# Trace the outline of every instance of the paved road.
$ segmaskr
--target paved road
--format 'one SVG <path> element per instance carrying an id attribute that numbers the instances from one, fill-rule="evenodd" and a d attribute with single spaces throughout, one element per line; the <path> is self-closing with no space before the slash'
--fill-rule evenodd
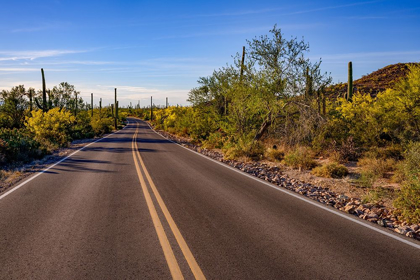
<path id="1" fill-rule="evenodd" d="M 187 150 L 157 135 L 143 122 L 130 118 L 130 125 L 125 129 L 87 147 L 0 199 L 0 279 L 183 279 L 338 279 L 420 279 L 420 245 L 404 238 L 408 244 L 359 224 L 324 209 L 269 186 L 257 180 L 250 178 Z"/>

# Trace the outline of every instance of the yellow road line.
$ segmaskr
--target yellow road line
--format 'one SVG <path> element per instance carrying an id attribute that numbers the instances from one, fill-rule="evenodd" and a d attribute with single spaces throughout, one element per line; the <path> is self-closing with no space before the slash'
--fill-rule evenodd
<path id="1" fill-rule="evenodd" d="M 152 199 L 148 190 L 137 161 L 136 156 L 135 147 L 136 139 L 138 132 L 138 126 L 136 132 L 133 136 L 132 145 L 133 156 L 135 165 L 141 185 L 151 217 L 160 243 L 170 270 L 173 279 L 184 279 L 184 278 L 180 269 L 179 266 L 162 225 L 157 213 L 156 209 L 153 203 Z"/>
<path id="2" fill-rule="evenodd" d="M 171 215 L 168 210 L 159 193 L 146 168 L 146 167 L 138 150 L 137 141 L 135 141 L 134 145 L 137 152 L 137 156 L 151 188 L 162 211 L 180 247 L 182 252 L 190 267 L 192 272 L 196 279 L 202 280 L 206 279 L 201 269 L 197 263 L 185 240 L 181 234 Z"/>

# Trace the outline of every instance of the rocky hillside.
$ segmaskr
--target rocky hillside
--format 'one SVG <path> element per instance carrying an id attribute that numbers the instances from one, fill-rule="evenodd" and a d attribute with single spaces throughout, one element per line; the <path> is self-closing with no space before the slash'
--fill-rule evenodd
<path id="1" fill-rule="evenodd" d="M 385 67 L 366 75 L 359 79 L 354 81 L 355 92 L 369 93 L 373 96 L 376 96 L 378 92 L 380 92 L 392 87 L 398 80 L 407 75 L 408 71 L 408 66 L 414 64 L 420 64 L 420 63 L 399 63 L 397 64 L 389 65 Z M 347 83 L 342 83 L 333 85 L 328 88 L 328 92 L 331 92 L 335 96 L 339 95 L 342 96 L 347 90 Z"/>

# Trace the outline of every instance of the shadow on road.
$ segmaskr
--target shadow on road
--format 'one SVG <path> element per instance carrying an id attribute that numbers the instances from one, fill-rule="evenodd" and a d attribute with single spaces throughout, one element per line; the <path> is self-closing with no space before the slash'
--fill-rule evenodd
<path id="1" fill-rule="evenodd" d="M 77 172 L 77 173 L 81 172 L 102 173 L 113 173 L 116 171 L 111 171 L 107 169 L 89 168 L 89 164 L 105 164 L 107 165 L 111 164 L 115 165 L 115 163 L 108 161 L 94 160 L 78 159 L 68 158 L 63 162 L 59 165 L 51 169 L 52 170 L 70 172 Z M 47 171 L 48 173 L 57 174 L 57 172 L 49 171 Z M 128 165 L 126 164 L 118 164 L 121 165 Z"/>

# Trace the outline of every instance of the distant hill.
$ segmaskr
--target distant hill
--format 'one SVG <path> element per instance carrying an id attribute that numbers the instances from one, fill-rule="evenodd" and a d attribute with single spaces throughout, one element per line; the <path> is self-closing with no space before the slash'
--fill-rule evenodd
<path id="1" fill-rule="evenodd" d="M 380 92 L 392 87 L 397 81 L 404 77 L 408 74 L 408 66 L 414 64 L 420 65 L 420 63 L 399 63 L 397 64 L 389 65 L 385 67 L 366 75 L 359 79 L 353 82 L 355 88 L 355 92 L 369 93 L 373 96 L 375 96 Z M 331 86 L 326 90 L 336 96 L 338 95 L 343 96 L 347 91 L 347 83 L 339 83 Z"/>

